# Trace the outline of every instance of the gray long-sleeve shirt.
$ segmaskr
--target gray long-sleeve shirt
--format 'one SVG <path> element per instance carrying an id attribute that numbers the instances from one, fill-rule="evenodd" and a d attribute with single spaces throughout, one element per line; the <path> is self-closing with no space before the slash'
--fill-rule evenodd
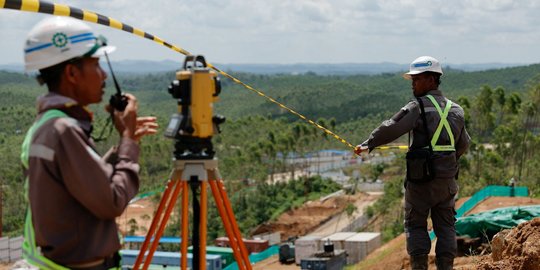
<path id="1" fill-rule="evenodd" d="M 111 151 L 113 155 L 103 158 L 96 153 L 93 142 L 89 136 L 91 128 L 92 114 L 79 106 L 72 99 L 53 93 L 49 93 L 38 100 L 38 118 L 48 109 L 59 109 L 67 113 L 70 117 L 54 118 L 44 123 L 35 133 L 32 140 L 30 151 L 28 176 L 29 182 L 29 197 L 36 242 L 45 256 L 57 263 L 65 265 L 95 261 L 110 256 L 120 249 L 119 238 L 115 218 L 121 214 L 129 202 L 138 192 L 139 184 L 138 171 L 139 146 L 134 141 L 125 138 Z"/>
<path id="2" fill-rule="evenodd" d="M 389 143 L 395 140 L 406 133 L 412 131 L 412 141 L 410 147 L 412 149 L 422 148 L 428 145 L 440 121 L 440 117 L 435 107 L 426 96 L 421 97 L 425 110 L 428 130 L 429 134 L 426 134 L 421 115 L 420 105 L 417 100 L 411 101 L 407 104 L 397 113 L 389 119 L 384 121 L 380 126 L 373 130 L 368 139 L 363 143 L 371 152 L 375 147 Z M 457 159 L 465 153 L 469 146 L 470 142 L 470 137 L 465 128 L 464 119 L 464 111 L 459 105 L 453 102 L 447 118 L 450 125 L 455 142 L 455 152 L 434 152 L 434 166 L 437 177 L 448 178 L 456 176 L 458 169 Z M 447 100 L 439 90 L 431 90 L 427 94 L 432 95 L 435 99 L 441 108 L 445 107 Z M 443 127 L 437 145 L 449 145 L 451 140 Z"/>

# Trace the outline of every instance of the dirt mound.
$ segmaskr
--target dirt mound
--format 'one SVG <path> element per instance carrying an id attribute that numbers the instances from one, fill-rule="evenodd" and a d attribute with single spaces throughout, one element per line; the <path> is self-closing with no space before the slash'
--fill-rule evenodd
<path id="1" fill-rule="evenodd" d="M 298 237 L 306 234 L 335 215 L 344 211 L 345 207 L 350 203 L 355 201 L 362 197 L 368 195 L 362 194 L 355 195 L 343 195 L 330 198 L 324 201 L 311 201 L 296 209 L 290 210 L 283 214 L 275 221 L 266 223 L 259 226 L 252 232 L 253 235 L 281 231 L 281 239 L 284 241 L 292 237 Z"/>
<path id="2" fill-rule="evenodd" d="M 492 241 L 492 252 L 491 257 L 478 264 L 478 269 L 491 270 L 515 269 L 518 270 L 540 270 L 540 218 L 536 218 L 528 222 L 525 222 L 512 229 L 504 230 L 495 235 Z"/>

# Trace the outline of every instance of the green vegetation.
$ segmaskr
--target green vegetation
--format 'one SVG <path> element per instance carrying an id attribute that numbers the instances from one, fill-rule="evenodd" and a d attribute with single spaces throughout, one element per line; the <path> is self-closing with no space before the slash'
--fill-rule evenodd
<path id="1" fill-rule="evenodd" d="M 228 118 L 222 126 L 222 133 L 213 138 L 220 162 L 220 169 L 239 222 L 244 232 L 315 196 L 332 192 L 337 188 L 318 178 L 308 178 L 285 184 L 272 185 L 275 173 L 294 175 L 300 168 L 286 163 L 284 153 L 295 153 L 300 156 L 313 151 L 332 148 L 350 150 L 338 141 L 254 93 L 224 79 L 220 101 L 215 104 L 216 112 Z M 463 105 L 467 116 L 467 127 L 474 141 L 473 147 L 461 161 L 460 196 L 468 196 L 488 184 L 506 184 L 512 176 L 517 180 L 517 184 L 529 186 L 532 196 L 540 196 L 539 171 L 535 169 L 540 165 L 539 134 L 540 85 L 537 76 L 540 72 L 540 65 L 477 72 L 445 71 L 442 88 L 448 97 Z M 335 132 L 353 144 L 361 143 L 379 123 L 392 115 L 411 98 L 410 83 L 397 74 L 338 76 L 322 76 L 311 73 L 296 75 L 260 75 L 241 73 L 235 76 Z M 45 87 L 39 87 L 33 79 L 21 74 L 0 71 L 0 120 L 0 146 L 1 160 L 0 177 L 3 199 L 3 233 L 21 235 L 25 205 L 23 193 L 23 178 L 19 161 L 20 146 L 25 133 L 35 117 L 35 98 L 46 91 Z M 118 79 L 125 91 L 134 93 L 140 100 L 140 115 L 156 115 L 163 130 L 171 114 L 176 112 L 176 103 L 167 92 L 167 87 L 175 75 L 170 72 L 142 75 L 123 75 Z M 385 196 L 367 212 L 374 216 L 384 216 L 383 234 L 385 240 L 402 231 L 401 190 L 404 172 L 403 158 L 398 157 L 394 163 L 367 169 L 370 174 L 385 181 Z M 142 143 L 141 170 L 142 179 L 141 192 L 158 189 L 164 186 L 171 169 L 173 142 L 159 134 L 144 139 Z M 217 236 L 221 229 L 214 208 L 210 207 L 209 237 Z M 107 118 L 100 104 L 92 107 L 97 120 L 95 130 L 100 132 Z M 114 133 L 108 140 L 97 145 L 102 153 L 118 139 Z"/>

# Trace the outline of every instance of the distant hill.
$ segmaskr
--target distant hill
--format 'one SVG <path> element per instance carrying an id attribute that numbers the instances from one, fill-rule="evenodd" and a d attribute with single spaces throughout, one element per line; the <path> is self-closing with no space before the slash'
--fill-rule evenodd
<path id="1" fill-rule="evenodd" d="M 345 63 L 335 64 L 313 63 L 281 64 L 225 64 L 213 63 L 219 68 L 228 72 L 240 72 L 260 74 L 294 74 L 315 73 L 321 75 L 353 75 L 358 74 L 371 75 L 400 72 L 404 71 L 408 68 L 408 64 L 404 64 L 385 62 L 379 63 Z M 138 60 L 113 61 L 113 68 L 115 72 L 126 73 L 157 73 L 177 70 L 181 67 L 182 63 L 170 60 L 156 61 Z M 479 64 L 450 64 L 443 67 L 466 71 L 479 71 L 519 66 L 524 64 L 512 63 L 483 63 Z M 16 64 L 5 64 L 0 66 L 0 70 L 23 72 L 23 66 Z"/>
<path id="2" fill-rule="evenodd" d="M 231 72 L 235 77 L 272 97 L 291 108 L 313 119 L 324 118 L 333 118 L 340 123 L 371 116 L 382 117 L 377 114 L 389 115 L 404 104 L 412 97 L 410 82 L 402 78 L 402 71 L 372 75 L 367 74 L 347 75 L 318 75 L 312 72 L 293 74 L 262 74 L 238 72 Z M 540 77 L 540 64 L 469 72 L 447 67 L 443 76 L 441 88 L 448 97 L 455 100 L 462 96 L 473 98 L 484 84 L 494 88 L 501 86 L 509 93 L 516 92 L 523 94 L 527 91 L 527 84 L 531 79 Z M 127 92 L 135 92 L 141 102 L 151 106 L 142 106 L 142 110 L 150 113 L 163 115 L 168 118 L 175 109 L 176 104 L 168 93 L 167 88 L 174 76 L 172 70 L 167 72 L 137 73 L 119 73 L 118 80 L 123 90 Z M 284 117 L 290 120 L 297 120 L 297 117 L 263 98 L 228 79 L 221 78 L 223 89 L 216 107 L 216 111 L 232 120 L 251 115 L 260 115 L 276 117 Z M 37 88 L 36 92 L 44 92 L 44 87 L 40 89 L 34 79 L 17 72 L 0 72 L 0 84 L 9 85 L 15 89 L 24 83 L 27 88 Z M 109 76 L 107 93 L 114 93 L 113 84 Z M 8 95 L 17 95 L 28 92 L 10 91 Z M 173 62 L 163 62 L 172 66 Z M 118 64 L 116 69 L 125 66 Z"/>

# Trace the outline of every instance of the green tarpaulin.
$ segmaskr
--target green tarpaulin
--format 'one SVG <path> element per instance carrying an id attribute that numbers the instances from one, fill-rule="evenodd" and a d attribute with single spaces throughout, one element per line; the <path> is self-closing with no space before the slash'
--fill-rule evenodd
<path id="1" fill-rule="evenodd" d="M 501 208 L 458 218 L 456 225 L 456 232 L 458 236 L 464 236 L 466 235 L 472 238 L 479 237 L 490 237 L 502 230 L 514 227 L 523 222 L 528 221 L 536 217 L 540 217 L 540 205 L 532 205 L 530 206 L 525 206 Z"/>

